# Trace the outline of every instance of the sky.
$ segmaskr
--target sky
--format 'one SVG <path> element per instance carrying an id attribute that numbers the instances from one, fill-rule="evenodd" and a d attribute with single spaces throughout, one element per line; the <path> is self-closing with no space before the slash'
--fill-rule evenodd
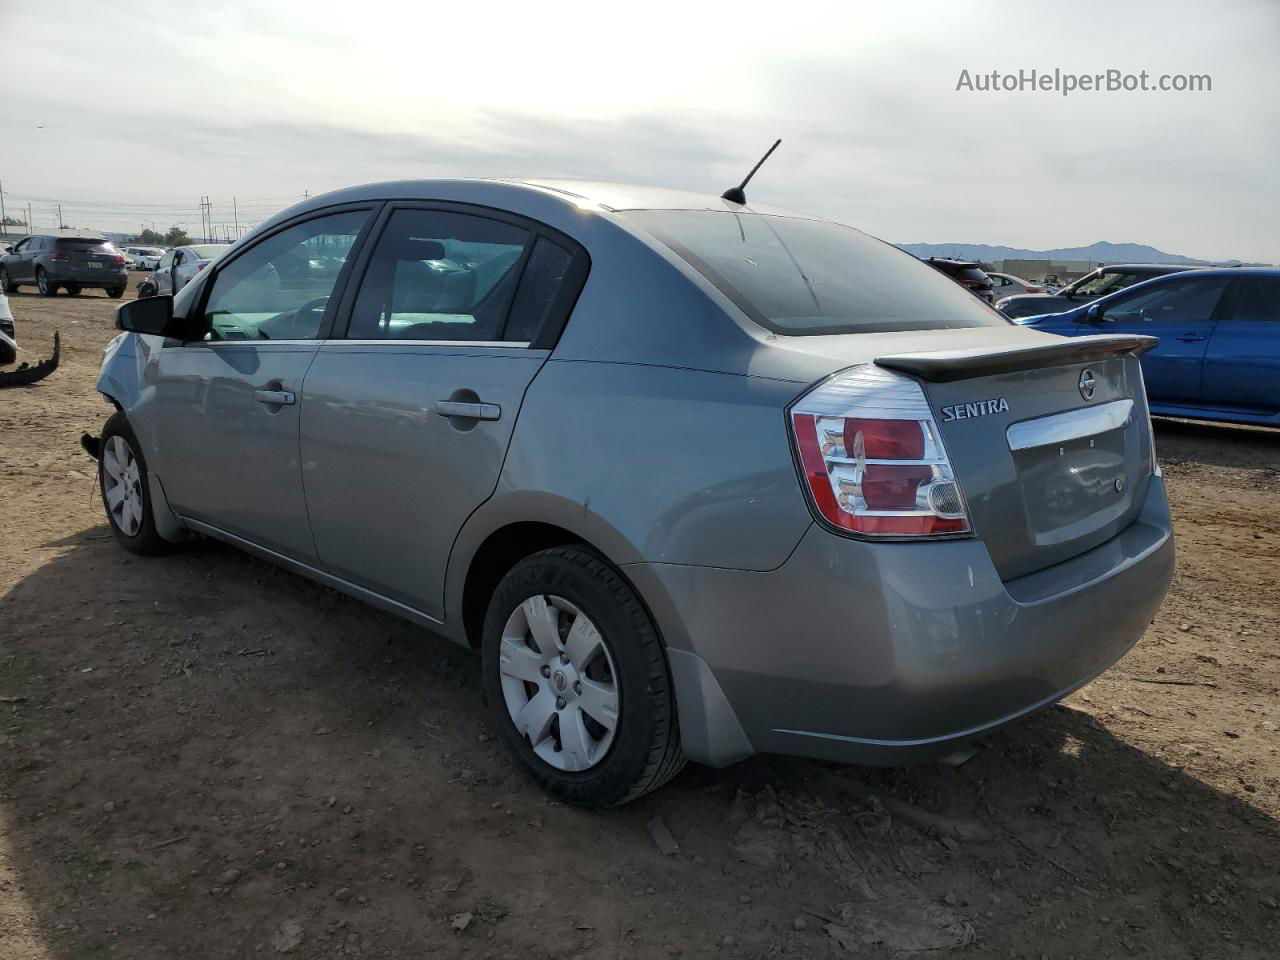
<path id="1" fill-rule="evenodd" d="M 1040 249 L 1110 241 L 1144 243 L 1191 257 L 1280 262 L 1280 0 L 1031 3 L 900 0 L 892 2 L 646 3 L 392 3 L 381 0 L 227 0 L 153 5 L 150 13 L 126 15 L 102 0 L 0 0 L 0 180 L 8 213 L 31 204 L 36 225 L 54 224 L 59 200 L 67 225 L 112 231 L 200 223 L 200 197 L 211 198 L 215 222 L 251 224 L 309 194 L 375 180 L 443 176 L 546 176 L 635 181 L 718 193 L 737 182 L 776 137 L 784 140 L 749 190 L 751 198 L 848 223 L 892 242 L 987 243 Z M 1034 69 L 1042 73 L 1208 74 L 1213 88 L 1207 92 L 957 91 L 962 76 Z"/>

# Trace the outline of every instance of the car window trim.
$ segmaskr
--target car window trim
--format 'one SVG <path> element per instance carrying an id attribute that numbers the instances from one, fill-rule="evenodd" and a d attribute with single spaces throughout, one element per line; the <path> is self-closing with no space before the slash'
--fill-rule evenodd
<path id="1" fill-rule="evenodd" d="M 306 343 L 319 343 L 331 337 L 338 312 L 349 284 L 353 263 L 360 257 L 369 238 L 372 227 L 380 220 L 386 205 L 384 201 L 364 201 L 339 204 L 307 211 L 285 220 L 254 238 L 253 242 L 206 269 L 209 274 L 188 314 L 192 322 L 203 317 L 209 296 L 220 275 L 228 266 L 269 239 L 294 226 L 335 214 L 364 211 L 368 214 L 337 277 L 316 337 L 301 341 L 249 341 L 254 344 L 295 342 Z M 183 340 L 184 345 L 188 343 L 205 342 L 198 337 Z"/>
<path id="2" fill-rule="evenodd" d="M 528 231 L 530 235 L 518 263 L 518 273 L 499 330 L 500 335 L 507 329 L 512 305 L 537 239 L 542 237 L 569 251 L 573 257 L 571 272 L 581 264 L 583 281 L 573 293 L 573 303 L 568 305 L 571 313 L 590 269 L 590 257 L 583 245 L 557 229 L 527 216 L 487 205 L 436 199 L 399 198 L 386 202 L 354 267 L 328 339 L 332 341 L 378 345 L 411 344 L 420 345 L 464 344 L 488 347 L 525 343 L 527 349 L 553 349 L 569 316 L 565 314 L 560 322 L 544 322 L 544 327 L 553 329 L 540 329 L 531 341 L 487 340 L 480 341 L 432 340 L 347 340 L 352 310 L 365 280 L 372 257 L 393 213 L 399 210 L 426 210 L 470 215 L 506 223 Z M 558 291 L 557 304 L 562 296 Z"/>

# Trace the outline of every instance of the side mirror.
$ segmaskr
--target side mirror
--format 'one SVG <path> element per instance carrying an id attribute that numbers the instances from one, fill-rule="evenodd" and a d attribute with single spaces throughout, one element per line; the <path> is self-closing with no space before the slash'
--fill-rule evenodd
<path id="1" fill-rule="evenodd" d="M 151 296 L 125 303 L 116 308 L 116 327 L 121 330 L 159 336 L 175 336 L 173 311 L 174 297 L 167 296 Z"/>
<path id="2" fill-rule="evenodd" d="M 1084 318 L 1084 322 L 1094 325 L 1101 325 L 1103 321 L 1101 310 L 1095 303 L 1087 308 Z"/>

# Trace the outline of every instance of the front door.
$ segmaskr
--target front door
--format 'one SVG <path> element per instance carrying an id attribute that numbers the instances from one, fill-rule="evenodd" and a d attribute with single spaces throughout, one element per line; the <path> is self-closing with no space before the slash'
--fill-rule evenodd
<path id="1" fill-rule="evenodd" d="M 443 618 L 444 575 L 451 547 L 466 518 L 494 491 L 525 391 L 550 352 L 530 345 L 547 317 L 566 314 L 572 303 L 562 297 L 572 284 L 575 249 L 570 241 L 541 234 L 538 227 L 495 214 L 405 207 L 393 211 L 380 235 L 351 310 L 346 336 L 323 343 L 303 385 L 301 452 L 307 502 L 320 561 L 331 572 L 436 619 Z"/>
<path id="2" fill-rule="evenodd" d="M 1143 356 L 1141 361 L 1147 393 L 1154 403 L 1194 406 L 1200 402 L 1202 368 L 1207 344 L 1216 323 L 1216 311 L 1227 285 L 1227 279 L 1219 277 L 1198 278 L 1190 275 L 1144 287 L 1108 302 L 1099 309 L 1102 332 L 1133 333 L 1159 337 L 1159 345 Z"/>
<path id="3" fill-rule="evenodd" d="M 171 281 L 171 268 L 177 251 L 169 250 L 160 259 L 154 269 L 154 280 L 157 295 L 170 295 L 174 294 Z"/>
<path id="4" fill-rule="evenodd" d="M 299 399 L 302 383 L 333 312 L 329 299 L 345 280 L 348 255 L 370 215 L 369 209 L 349 209 L 298 222 L 268 236 L 218 267 L 193 309 L 199 316 L 193 328 L 200 339 L 161 349 L 158 365 L 157 402 L 158 472 L 171 505 L 178 514 L 202 522 L 295 559 L 313 560 L 315 553 L 302 492 L 298 445 Z"/>

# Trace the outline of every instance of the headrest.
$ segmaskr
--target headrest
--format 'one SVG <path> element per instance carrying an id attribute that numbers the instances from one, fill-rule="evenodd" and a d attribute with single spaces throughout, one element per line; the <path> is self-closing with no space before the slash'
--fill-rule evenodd
<path id="1" fill-rule="evenodd" d="M 397 260 L 412 261 L 437 260 L 445 258 L 446 254 L 444 246 L 439 241 L 409 237 L 401 239 L 395 250 Z"/>

